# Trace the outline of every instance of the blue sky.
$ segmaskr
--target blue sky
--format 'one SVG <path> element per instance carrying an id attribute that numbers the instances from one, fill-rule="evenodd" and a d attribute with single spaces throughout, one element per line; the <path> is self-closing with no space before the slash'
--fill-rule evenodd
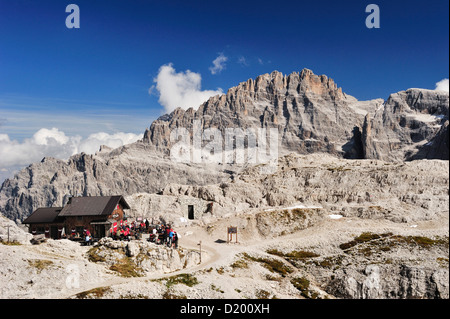
<path id="1" fill-rule="evenodd" d="M 171 66 L 172 76 L 180 75 L 180 82 L 185 79 L 188 70 L 202 78 L 195 81 L 197 91 L 224 91 L 242 81 L 277 70 L 287 74 L 307 68 L 330 77 L 347 93 L 361 100 L 376 98 L 388 98 L 389 94 L 412 87 L 434 89 L 436 82 L 449 77 L 449 0 L 369 1 L 356 0 L 338 1 L 214 1 L 70 0 L 0 0 L 0 139 L 21 143 L 42 128 L 50 129 L 54 128 L 68 137 L 79 136 L 83 139 L 97 132 L 112 134 L 122 132 L 140 134 L 158 117 L 165 112 L 155 80 L 160 73 L 162 66 Z M 380 7 L 381 29 L 369 29 L 365 27 L 366 5 L 374 3 Z M 66 5 L 76 3 L 80 9 L 80 29 L 68 29 L 65 24 Z M 226 57 L 221 70 L 210 72 L 214 60 L 220 56 Z"/>

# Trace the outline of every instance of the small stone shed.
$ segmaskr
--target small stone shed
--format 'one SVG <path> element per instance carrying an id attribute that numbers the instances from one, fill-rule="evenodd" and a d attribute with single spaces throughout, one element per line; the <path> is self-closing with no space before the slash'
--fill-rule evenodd
<path id="1" fill-rule="evenodd" d="M 201 199 L 185 196 L 180 196 L 178 199 L 182 209 L 184 217 L 189 220 L 196 220 L 200 219 L 206 213 L 213 213 L 213 202 L 207 202 Z"/>

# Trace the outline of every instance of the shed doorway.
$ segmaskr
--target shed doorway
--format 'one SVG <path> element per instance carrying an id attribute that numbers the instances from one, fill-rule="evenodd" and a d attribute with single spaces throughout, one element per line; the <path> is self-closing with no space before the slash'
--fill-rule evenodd
<path id="1" fill-rule="evenodd" d="M 188 205 L 188 219 L 193 220 L 194 218 L 194 205 Z"/>

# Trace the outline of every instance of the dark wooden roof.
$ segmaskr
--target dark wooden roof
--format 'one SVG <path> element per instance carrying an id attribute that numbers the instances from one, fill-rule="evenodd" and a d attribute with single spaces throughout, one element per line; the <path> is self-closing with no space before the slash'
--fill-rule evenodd
<path id="1" fill-rule="evenodd" d="M 52 207 L 50 208 L 39 208 L 36 210 L 27 218 L 21 223 L 26 224 L 47 223 L 51 223 L 62 222 L 62 219 L 58 217 L 63 208 L 61 207 Z"/>
<path id="2" fill-rule="evenodd" d="M 64 217 L 71 216 L 92 216 L 109 215 L 115 210 L 116 206 L 120 203 L 125 210 L 130 208 L 123 197 L 124 196 L 99 196 L 79 197 L 75 197 L 71 198 L 70 202 L 64 207 L 59 215 Z"/>

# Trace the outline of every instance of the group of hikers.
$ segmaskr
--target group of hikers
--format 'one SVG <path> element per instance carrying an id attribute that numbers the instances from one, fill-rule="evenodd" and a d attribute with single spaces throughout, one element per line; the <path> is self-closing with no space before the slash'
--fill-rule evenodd
<path id="1" fill-rule="evenodd" d="M 136 239 L 141 239 L 143 234 L 149 234 L 148 241 L 153 242 L 157 244 L 163 244 L 176 249 L 178 248 L 178 240 L 180 237 L 178 233 L 169 225 L 162 224 L 160 225 L 150 225 L 148 221 L 146 220 L 141 222 L 133 222 L 129 225 L 125 225 L 119 226 L 113 231 L 111 235 L 113 239 L 118 240 L 130 240 L 132 236 Z"/>
<path id="2" fill-rule="evenodd" d="M 93 241 L 93 238 L 89 230 L 88 229 L 84 229 L 81 238 L 79 233 L 77 233 L 75 229 L 72 229 L 71 236 L 70 234 L 70 239 L 75 240 L 73 239 L 80 238 L 83 240 L 84 245 L 91 245 Z"/>
<path id="3" fill-rule="evenodd" d="M 111 229 L 111 237 L 115 240 L 122 240 L 141 239 L 144 233 L 148 235 L 148 241 L 161 245 L 165 245 L 169 247 L 177 249 L 180 236 L 171 226 L 165 224 L 151 225 L 147 219 L 142 221 L 134 221 L 129 224 L 125 222 L 120 225 L 115 225 L 115 227 Z M 81 241 L 85 245 L 91 245 L 94 240 L 92 234 L 88 229 L 84 228 L 82 232 L 78 231 L 74 228 L 71 233 L 69 239 Z"/>
<path id="4" fill-rule="evenodd" d="M 117 226 L 117 228 L 114 228 L 111 235 L 112 235 L 113 239 L 118 240 L 130 240 L 131 235 L 135 237 L 133 238 L 139 239 L 143 233 L 147 233 L 149 228 L 149 223 L 146 219 L 145 221 L 138 222 L 140 221 L 133 221 L 130 225 L 126 224 L 125 225 Z"/>
<path id="5" fill-rule="evenodd" d="M 161 224 L 162 225 L 158 225 L 152 229 L 152 233 L 150 235 L 149 241 L 153 242 L 157 244 L 164 244 L 170 247 L 177 249 L 178 247 L 178 241 L 180 237 L 180 236 L 177 232 L 172 229 L 171 225 L 167 225 Z"/>

